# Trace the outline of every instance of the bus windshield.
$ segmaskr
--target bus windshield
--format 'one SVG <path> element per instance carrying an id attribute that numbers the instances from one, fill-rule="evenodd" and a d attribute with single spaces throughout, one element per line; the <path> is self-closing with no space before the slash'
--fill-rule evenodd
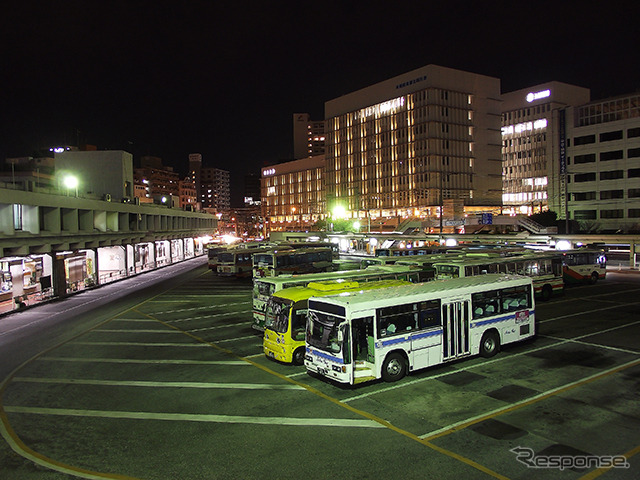
<path id="1" fill-rule="evenodd" d="M 447 275 L 456 278 L 460 277 L 459 276 L 459 266 L 449 265 L 438 265 L 437 270 L 439 275 L 440 274 Z"/>
<path id="2" fill-rule="evenodd" d="M 254 254 L 253 258 L 254 264 L 255 265 L 267 265 L 272 266 L 273 264 L 273 254 L 269 253 L 266 253 L 262 254 Z"/>
<path id="3" fill-rule="evenodd" d="M 288 321 L 289 315 L 293 302 L 288 299 L 284 299 L 276 297 L 271 297 L 268 302 L 266 308 L 265 327 L 280 333 L 285 333 L 288 328 Z"/>
<path id="4" fill-rule="evenodd" d="M 315 312 L 310 312 L 307 323 L 307 343 L 322 350 L 338 354 L 341 350 L 341 342 L 338 333 L 340 330 L 340 326 L 344 319 L 330 314 Z"/>
<path id="5" fill-rule="evenodd" d="M 272 296 L 275 291 L 275 285 L 270 282 L 254 280 L 254 295 Z"/>
<path id="6" fill-rule="evenodd" d="M 235 259 L 235 254 L 233 253 L 224 252 L 218 254 L 218 261 L 222 263 L 234 263 Z"/>

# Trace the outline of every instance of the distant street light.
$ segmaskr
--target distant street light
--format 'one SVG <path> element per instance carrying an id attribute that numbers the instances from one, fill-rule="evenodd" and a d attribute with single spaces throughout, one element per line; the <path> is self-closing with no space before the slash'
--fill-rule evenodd
<path id="1" fill-rule="evenodd" d="M 77 198 L 78 194 L 78 187 L 79 183 L 78 178 L 72 175 L 68 175 L 64 177 L 63 182 L 65 187 L 69 190 L 73 190 L 75 191 L 75 195 Z"/>

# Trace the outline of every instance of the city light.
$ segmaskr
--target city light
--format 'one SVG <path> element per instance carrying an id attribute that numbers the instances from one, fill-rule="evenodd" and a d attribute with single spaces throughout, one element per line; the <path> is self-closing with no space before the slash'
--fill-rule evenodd
<path id="1" fill-rule="evenodd" d="M 69 189 L 76 189 L 78 186 L 78 181 L 77 177 L 70 175 L 68 175 L 64 177 L 63 182 L 65 187 Z"/>
<path id="2" fill-rule="evenodd" d="M 336 205 L 333 210 L 333 217 L 336 218 L 347 218 L 347 211 L 344 206 L 340 205 Z"/>

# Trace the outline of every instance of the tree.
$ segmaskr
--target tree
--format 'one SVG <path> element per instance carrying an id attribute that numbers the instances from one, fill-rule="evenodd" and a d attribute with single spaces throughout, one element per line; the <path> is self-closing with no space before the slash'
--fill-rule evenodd
<path id="1" fill-rule="evenodd" d="M 557 226 L 557 217 L 558 217 L 557 213 L 553 211 L 548 210 L 541 213 L 534 214 L 530 216 L 530 219 L 545 227 Z"/>

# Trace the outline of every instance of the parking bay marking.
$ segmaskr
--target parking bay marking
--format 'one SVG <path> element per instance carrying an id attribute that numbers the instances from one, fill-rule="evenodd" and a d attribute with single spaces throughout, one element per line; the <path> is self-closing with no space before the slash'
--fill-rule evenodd
<path id="1" fill-rule="evenodd" d="M 130 419 L 184 421 L 220 423 L 239 423 L 273 425 L 298 426 L 345 427 L 368 428 L 386 428 L 374 420 L 364 419 L 347 419 L 313 418 L 271 417 L 262 417 L 204 414 L 165 413 L 89 410 L 11 406 L 4 406 L 5 411 L 11 413 L 89 417 L 93 417 L 117 419 Z"/>
<path id="2" fill-rule="evenodd" d="M 129 363 L 136 364 L 164 364 L 169 365 L 173 364 L 180 365 L 222 365 L 249 366 L 249 364 L 243 361 L 235 360 L 222 361 L 214 360 L 201 360 L 177 359 L 173 360 L 169 359 L 140 359 L 118 358 L 94 358 L 72 357 L 62 357 L 49 356 L 36 358 L 36 360 L 67 362 L 88 363 L 116 363 L 125 364 Z"/>
<path id="3" fill-rule="evenodd" d="M 295 390 L 302 391 L 306 390 L 302 386 L 291 384 L 261 384 L 239 383 L 220 383 L 198 382 L 178 382 L 134 381 L 110 380 L 84 379 L 72 379 L 37 377 L 14 377 L 13 382 L 53 384 L 74 385 L 111 386 L 137 387 L 158 388 L 184 388 L 207 389 L 232 389 L 255 390 Z"/>

